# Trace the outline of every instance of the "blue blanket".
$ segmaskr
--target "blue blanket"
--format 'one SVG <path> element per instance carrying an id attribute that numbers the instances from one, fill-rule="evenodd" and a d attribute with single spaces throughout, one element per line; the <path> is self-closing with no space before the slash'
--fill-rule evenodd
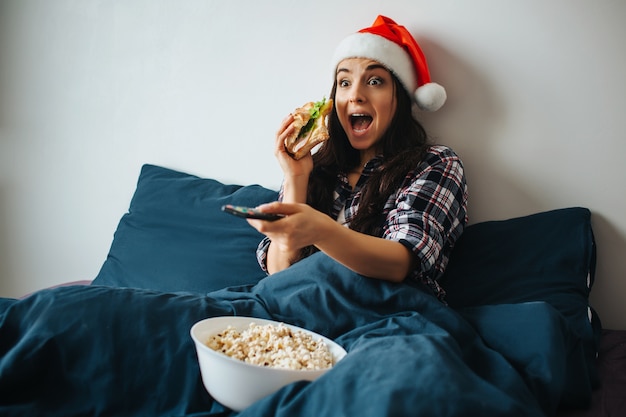
<path id="1" fill-rule="evenodd" d="M 410 416 L 529 416 L 554 415 L 565 388 L 566 357 L 575 343 L 560 314 L 548 304 L 541 302 L 475 307 L 457 311 L 444 305 L 422 288 L 369 279 L 353 273 L 320 253 L 254 285 L 228 288 L 202 295 L 94 286 L 73 286 L 41 291 L 21 300 L 5 299 L 0 301 L 0 416 L 94 416 L 105 415 L 143 416 Z M 291 384 L 236 415 L 209 397 L 202 384 L 193 343 L 188 333 L 192 325 L 203 318 L 220 315 L 242 315 L 279 320 L 312 330 L 337 341 L 349 352 L 345 359 L 317 381 Z"/>

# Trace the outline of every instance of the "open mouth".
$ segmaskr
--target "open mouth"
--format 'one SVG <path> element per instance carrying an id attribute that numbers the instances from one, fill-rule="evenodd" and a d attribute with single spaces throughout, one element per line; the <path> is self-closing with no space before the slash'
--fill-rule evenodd
<path id="1" fill-rule="evenodd" d="M 365 114 L 352 114 L 350 118 L 351 125 L 353 130 L 358 132 L 367 130 L 367 129 L 371 124 L 373 120 L 371 116 Z"/>

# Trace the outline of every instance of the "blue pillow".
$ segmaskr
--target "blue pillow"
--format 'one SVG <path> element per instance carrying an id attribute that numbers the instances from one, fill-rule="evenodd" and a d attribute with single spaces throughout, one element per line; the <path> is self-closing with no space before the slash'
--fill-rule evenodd
<path id="1" fill-rule="evenodd" d="M 447 292 L 447 300 L 451 307 L 462 310 L 473 306 L 545 301 L 561 313 L 578 343 L 579 349 L 570 353 L 570 379 L 573 387 L 587 379 L 592 386 L 596 383 L 595 364 L 597 345 L 601 330 L 600 320 L 591 307 L 588 299 L 594 279 L 596 256 L 596 248 L 591 225 L 591 213 L 587 208 L 573 207 L 554 210 L 506 220 L 485 222 L 468 226 L 457 243 L 450 257 L 450 261 L 441 283 Z M 569 392 L 570 405 L 576 405 L 577 397 L 575 392 Z M 577 399 L 585 402 L 584 395 Z"/>
<path id="2" fill-rule="evenodd" d="M 100 285 L 150 289 L 162 291 L 184 291 L 204 293 L 230 286 L 253 284 L 266 275 L 256 262 L 255 251 L 262 236 L 244 220 L 222 212 L 221 205 L 228 204 L 254 206 L 277 199 L 277 192 L 257 185 L 226 185 L 211 179 L 203 179 L 196 176 L 152 165 L 143 165 L 137 186 L 128 211 L 119 222 L 109 253 L 92 285 Z"/>

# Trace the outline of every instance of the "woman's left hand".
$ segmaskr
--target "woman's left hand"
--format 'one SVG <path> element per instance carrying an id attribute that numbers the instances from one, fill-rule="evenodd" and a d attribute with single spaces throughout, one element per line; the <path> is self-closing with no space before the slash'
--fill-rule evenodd
<path id="1" fill-rule="evenodd" d="M 314 209 L 308 205 L 299 203 L 290 203 L 274 202 L 259 206 L 257 209 L 263 212 L 268 213 L 284 214 L 286 217 L 276 221 L 267 221 L 248 219 L 249 224 L 261 233 L 267 236 L 271 239 L 273 245 L 277 245 L 282 251 L 289 252 L 296 251 L 311 245 L 315 245 L 327 228 L 329 223 L 335 223 L 330 217 Z"/>

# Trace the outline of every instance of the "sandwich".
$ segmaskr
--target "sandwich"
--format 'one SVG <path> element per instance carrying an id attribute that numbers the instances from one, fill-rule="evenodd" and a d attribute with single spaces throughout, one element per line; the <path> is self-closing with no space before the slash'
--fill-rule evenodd
<path id="1" fill-rule="evenodd" d="M 326 117 L 331 111 L 333 104 L 333 99 L 326 100 L 325 98 L 321 101 L 307 103 L 293 112 L 295 130 L 294 133 L 285 139 L 285 148 L 291 157 L 297 160 L 308 154 L 317 145 L 329 139 L 329 134 L 326 122 Z"/>

